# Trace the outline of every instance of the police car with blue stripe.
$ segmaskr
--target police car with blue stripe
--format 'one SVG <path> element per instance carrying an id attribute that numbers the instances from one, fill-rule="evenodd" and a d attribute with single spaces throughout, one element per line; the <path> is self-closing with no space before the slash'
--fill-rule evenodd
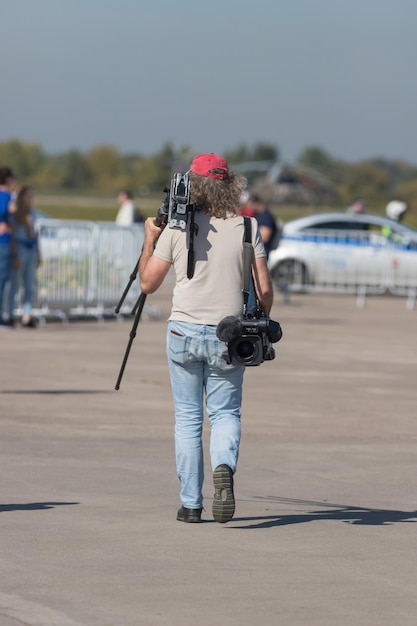
<path id="1" fill-rule="evenodd" d="M 384 216 L 361 213 L 336 212 L 317 214 L 289 221 L 283 225 L 279 245 L 269 253 L 268 266 L 276 288 L 297 291 L 302 291 L 314 286 L 331 290 L 355 290 L 360 287 L 378 293 L 403 289 L 417 289 L 417 230 L 407 226 L 401 222 Z"/>

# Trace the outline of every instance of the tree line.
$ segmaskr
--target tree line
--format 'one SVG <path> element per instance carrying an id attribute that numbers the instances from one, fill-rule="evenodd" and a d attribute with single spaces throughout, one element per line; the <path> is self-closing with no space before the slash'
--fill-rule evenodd
<path id="1" fill-rule="evenodd" d="M 125 188 L 140 196 L 155 192 L 160 193 L 168 183 L 174 171 L 185 171 L 194 155 L 194 151 L 188 145 L 177 149 L 170 143 L 165 144 L 159 151 L 149 157 L 136 153 L 122 153 L 112 145 L 98 145 L 85 152 L 75 149 L 55 154 L 48 154 L 40 144 L 25 142 L 15 138 L 0 142 L 0 163 L 12 167 L 18 180 L 43 191 L 82 192 L 93 192 L 103 195 L 114 195 L 121 189 Z M 319 147 L 309 147 L 302 151 L 294 164 L 281 163 L 279 147 L 259 142 L 252 147 L 243 143 L 223 154 L 233 168 L 241 170 L 252 185 L 266 176 L 273 165 L 281 164 L 281 170 L 295 176 L 306 171 L 314 172 L 331 190 L 332 204 L 344 207 L 357 197 L 363 197 L 370 206 L 382 207 L 393 198 L 405 200 L 411 209 L 417 210 L 417 166 L 404 161 L 379 158 L 351 163 L 334 157 Z M 328 203 L 328 196 L 318 193 L 313 198 L 313 203 L 318 205 Z M 290 196 L 285 198 L 287 204 L 292 201 Z"/>

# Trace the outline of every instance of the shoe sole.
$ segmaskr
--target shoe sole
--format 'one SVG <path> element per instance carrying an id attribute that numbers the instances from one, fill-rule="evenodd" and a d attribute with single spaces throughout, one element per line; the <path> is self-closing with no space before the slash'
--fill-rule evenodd
<path id="1" fill-rule="evenodd" d="M 212 508 L 212 512 L 214 520 L 219 523 L 226 523 L 232 519 L 235 511 L 235 502 L 233 488 L 233 477 L 231 472 L 226 467 L 220 466 L 213 472 L 213 480 L 215 491 Z"/>
<path id="2" fill-rule="evenodd" d="M 185 518 L 181 516 L 177 516 L 177 521 L 185 522 L 186 523 L 200 523 L 202 522 L 201 518 L 193 517 L 191 517 Z"/>

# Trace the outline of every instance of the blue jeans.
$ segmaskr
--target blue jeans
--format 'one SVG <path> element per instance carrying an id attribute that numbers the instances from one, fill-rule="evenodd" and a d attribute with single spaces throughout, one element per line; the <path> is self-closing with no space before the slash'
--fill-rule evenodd
<path id="1" fill-rule="evenodd" d="M 15 300 L 19 285 L 19 279 L 22 278 L 23 282 L 23 304 L 22 302 L 23 315 L 29 315 L 31 314 L 36 284 L 35 284 L 37 260 L 37 251 L 36 247 L 28 248 L 25 244 L 17 243 L 17 252 L 19 260 L 21 264 L 21 269 L 17 270 L 13 267 L 11 274 L 11 280 L 9 296 L 9 313 L 12 317 L 16 303 Z"/>
<path id="2" fill-rule="evenodd" d="M 2 317 L 3 305 L 3 299 L 5 291 L 5 284 L 9 281 L 10 277 L 12 261 L 10 243 L 8 242 L 5 244 L 0 244 L 0 318 Z"/>
<path id="3" fill-rule="evenodd" d="M 204 413 L 204 400 L 211 429 L 210 438 L 210 448 L 211 466 L 213 470 L 220 464 L 227 464 L 235 473 L 238 459 L 241 430 L 241 409 L 244 366 L 228 365 L 224 357 L 227 353 L 227 345 L 216 338 L 216 326 L 170 321 L 168 325 L 167 338 L 167 352 L 175 412 L 175 445 L 177 474 L 181 484 L 180 499 L 185 507 L 194 509 L 203 507 L 203 497 L 202 492 L 204 476 L 202 437 Z"/>

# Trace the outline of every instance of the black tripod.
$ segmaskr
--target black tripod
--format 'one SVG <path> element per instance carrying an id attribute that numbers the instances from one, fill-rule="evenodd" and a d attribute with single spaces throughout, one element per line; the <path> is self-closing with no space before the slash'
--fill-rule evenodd
<path id="1" fill-rule="evenodd" d="M 142 312 L 146 299 L 146 295 L 142 291 L 131 312 L 135 317 L 133 325 L 129 335 L 129 340 L 118 377 L 115 387 L 115 390 L 119 390 L 121 381 L 130 351 L 134 339 L 136 335 L 137 328 L 139 324 Z M 115 313 L 118 314 L 130 288 L 137 276 L 139 260 L 129 277 L 129 281 L 122 295 L 120 300 L 115 309 Z"/>
<path id="2" fill-rule="evenodd" d="M 136 331 L 138 326 L 146 299 L 146 295 L 142 292 L 131 312 L 131 315 L 135 315 L 135 317 L 133 325 L 129 335 L 129 341 L 125 353 L 117 381 L 115 386 L 115 390 L 119 390 L 121 381 L 133 341 L 136 335 Z M 170 194 L 170 190 L 165 188 L 166 195 L 155 219 L 155 225 L 163 228 L 167 223 Z M 115 309 L 115 313 L 118 314 L 123 303 L 131 286 L 137 277 L 140 257 L 129 277 L 129 281 Z"/>

